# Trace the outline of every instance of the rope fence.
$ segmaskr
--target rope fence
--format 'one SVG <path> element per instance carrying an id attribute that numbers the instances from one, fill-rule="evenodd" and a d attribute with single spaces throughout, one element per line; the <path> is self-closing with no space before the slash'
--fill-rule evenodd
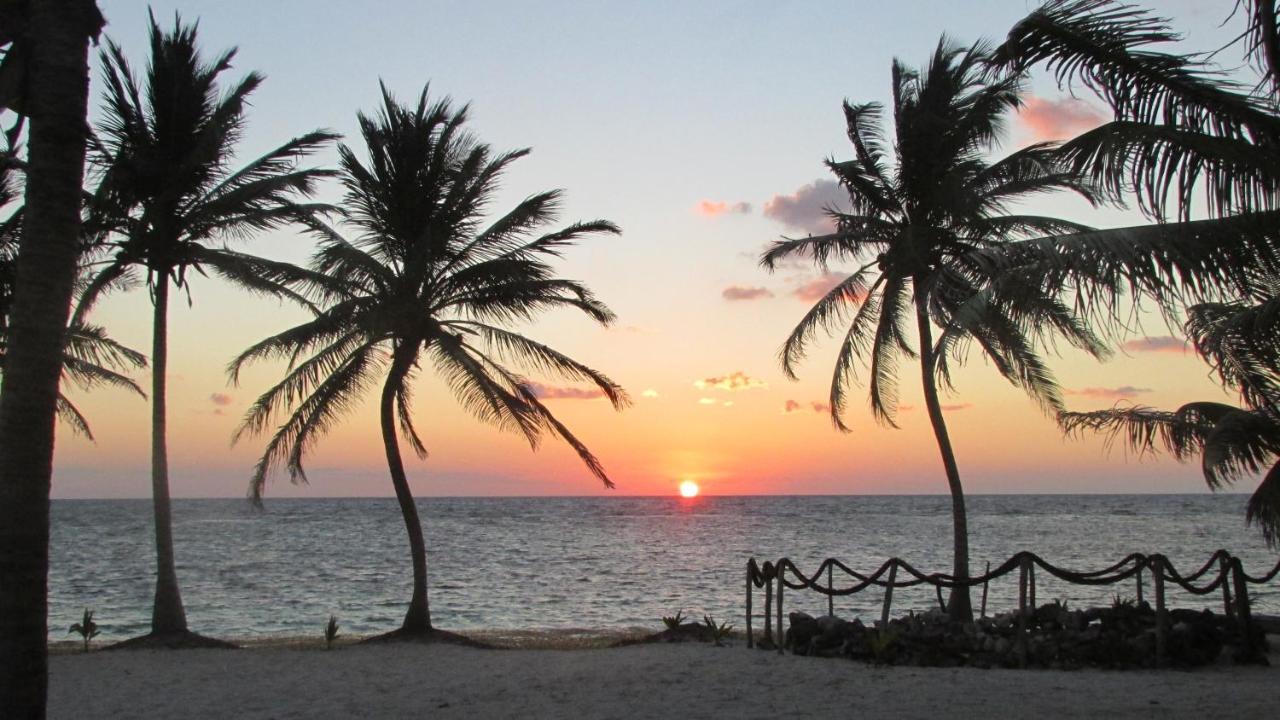
<path id="1" fill-rule="evenodd" d="M 754 589 L 764 589 L 764 634 L 782 654 L 784 647 L 783 607 L 785 589 L 812 590 L 828 597 L 828 615 L 834 615 L 834 598 L 853 595 L 873 587 L 884 591 L 880 623 L 889 622 L 894 589 L 928 585 L 934 586 L 940 608 L 946 610 L 942 589 L 983 585 L 981 616 L 985 616 L 988 583 L 1018 571 L 1019 594 L 1018 609 L 1020 637 L 1026 642 L 1026 615 L 1036 607 L 1036 568 L 1062 581 L 1077 585 L 1100 586 L 1134 581 L 1137 603 L 1143 603 L 1144 576 L 1149 573 L 1153 587 L 1156 617 L 1156 664 L 1163 664 L 1169 628 L 1169 614 L 1166 605 L 1166 584 L 1170 584 L 1199 597 L 1220 591 L 1225 615 L 1239 623 L 1246 653 L 1255 651 L 1248 586 L 1270 583 L 1280 574 L 1280 562 L 1269 572 L 1258 576 L 1248 575 L 1239 559 L 1225 550 L 1217 550 L 1197 571 L 1182 575 L 1163 554 L 1132 553 L 1109 567 L 1094 571 L 1077 571 L 1059 567 L 1028 551 L 1019 552 L 992 570 L 988 562 L 986 572 L 976 577 L 960 578 L 944 573 L 925 573 L 900 558 L 891 558 L 869 575 L 859 573 L 833 557 L 824 560 L 812 575 L 807 575 L 788 558 L 760 563 L 750 557 L 746 570 L 746 623 L 747 647 L 754 647 L 753 620 Z M 850 581 L 846 586 L 836 587 L 838 569 L 841 581 Z"/>

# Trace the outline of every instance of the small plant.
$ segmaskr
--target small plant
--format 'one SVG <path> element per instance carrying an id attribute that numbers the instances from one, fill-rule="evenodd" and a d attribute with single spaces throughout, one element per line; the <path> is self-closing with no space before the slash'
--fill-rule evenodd
<path id="1" fill-rule="evenodd" d="M 1119 594 L 1115 594 L 1112 606 L 1113 610 L 1128 609 L 1132 609 L 1136 607 L 1136 601 L 1132 598 L 1123 598 L 1123 600 Z"/>
<path id="2" fill-rule="evenodd" d="M 91 640 L 99 634 L 98 626 L 93 620 L 93 611 L 85 607 L 81 622 L 73 624 L 68 630 L 68 634 L 73 633 L 77 633 L 81 635 L 83 642 L 83 648 L 85 652 L 88 652 Z"/>
<path id="3" fill-rule="evenodd" d="M 867 646 L 871 653 L 875 665 L 882 665 L 890 663 L 895 652 L 898 635 L 897 630 L 887 627 L 883 627 L 871 631 L 867 636 Z"/>
<path id="4" fill-rule="evenodd" d="M 336 616 L 331 615 L 325 628 L 324 635 L 327 650 L 331 649 L 334 641 L 338 635 L 339 627 Z"/>
<path id="5" fill-rule="evenodd" d="M 671 630 L 675 630 L 679 628 L 683 619 L 683 613 L 681 609 L 673 616 L 663 616 L 662 621 L 667 629 Z"/>
<path id="6" fill-rule="evenodd" d="M 726 622 L 718 625 L 710 615 L 704 615 L 704 623 L 709 630 L 713 641 L 716 646 L 723 646 L 723 640 L 728 637 L 734 627 Z"/>

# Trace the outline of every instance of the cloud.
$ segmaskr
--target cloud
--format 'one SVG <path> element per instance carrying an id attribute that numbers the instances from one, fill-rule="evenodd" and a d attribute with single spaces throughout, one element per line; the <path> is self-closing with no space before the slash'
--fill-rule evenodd
<path id="1" fill-rule="evenodd" d="M 849 276 L 846 274 L 829 271 L 818 277 L 808 280 L 795 289 L 791 294 L 799 300 L 812 303 L 822 298 L 833 288 Z"/>
<path id="2" fill-rule="evenodd" d="M 765 203 L 763 211 L 764 216 L 779 222 L 788 228 L 815 234 L 824 234 L 833 232 L 835 227 L 828 213 L 828 208 L 847 208 L 847 196 L 836 181 L 821 179 L 802 187 L 790 195 L 776 195 Z"/>
<path id="3" fill-rule="evenodd" d="M 718 217 L 727 214 L 738 214 L 743 215 L 750 214 L 753 208 L 751 204 L 746 202 L 739 202 L 729 203 L 722 201 L 701 200 L 695 207 L 695 211 L 699 214 L 708 217 Z"/>
<path id="4" fill-rule="evenodd" d="M 972 403 L 960 403 L 958 404 L 940 405 L 942 411 L 961 411 L 972 407 Z"/>
<path id="5" fill-rule="evenodd" d="M 558 399 L 568 399 L 587 400 L 600 398 L 604 396 L 604 392 L 597 388 L 584 388 L 551 386 L 535 382 L 528 382 L 524 385 L 538 398 L 543 400 Z"/>
<path id="6" fill-rule="evenodd" d="M 1145 337 L 1125 342 L 1122 347 L 1125 351 L 1138 353 L 1145 352 L 1168 353 L 1185 353 L 1190 349 L 1188 344 L 1185 340 L 1171 336 L 1157 336 L 1155 337 Z"/>
<path id="7" fill-rule="evenodd" d="M 659 393 L 655 389 L 649 388 L 642 391 L 641 396 L 645 398 L 655 398 L 659 397 Z"/>
<path id="8" fill-rule="evenodd" d="M 725 300 L 732 301 L 745 301 L 769 298 L 774 297 L 773 293 L 766 288 L 760 287 L 729 286 L 722 291 L 722 296 Z"/>
<path id="9" fill-rule="evenodd" d="M 1065 390 L 1065 394 L 1086 397 L 1116 399 L 1132 398 L 1140 394 L 1150 393 L 1153 389 L 1127 385 L 1113 388 L 1093 387 Z"/>
<path id="10" fill-rule="evenodd" d="M 1055 100 L 1029 95 L 1017 116 L 1017 122 L 1026 129 L 1035 141 L 1065 140 L 1104 124 L 1110 119 L 1105 113 L 1079 98 L 1066 97 Z"/>
<path id="11" fill-rule="evenodd" d="M 750 377 L 740 371 L 736 371 L 726 376 L 711 377 L 700 380 L 694 382 L 694 386 L 700 389 L 706 389 L 713 388 L 728 391 L 748 390 L 767 387 L 767 383 L 757 378 Z"/>
<path id="12" fill-rule="evenodd" d="M 785 414 L 792 414 L 804 411 L 805 405 L 800 402 L 790 399 L 785 402 L 783 412 Z M 809 410 L 820 414 L 830 412 L 830 405 L 824 402 L 816 401 L 811 401 L 807 404 Z"/>
<path id="13" fill-rule="evenodd" d="M 709 398 L 703 397 L 704 398 L 699 398 L 698 403 L 701 405 L 713 405 L 717 404 L 717 400 L 713 398 Z"/>
<path id="14" fill-rule="evenodd" d="M 229 405 L 233 402 L 232 396 L 224 393 L 216 392 L 209 395 L 209 401 L 214 405 L 220 407 L 225 407 Z"/>

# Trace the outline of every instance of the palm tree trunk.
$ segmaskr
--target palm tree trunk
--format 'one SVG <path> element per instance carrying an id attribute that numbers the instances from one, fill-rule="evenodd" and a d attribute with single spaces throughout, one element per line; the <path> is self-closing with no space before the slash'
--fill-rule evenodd
<path id="1" fill-rule="evenodd" d="M 152 364 L 152 482 L 157 570 L 152 623 L 152 635 L 183 633 L 187 631 L 187 622 L 177 579 L 173 544 L 171 504 L 168 477 L 166 437 L 167 312 L 169 279 L 167 271 L 156 272 L 154 306 Z"/>
<path id="2" fill-rule="evenodd" d="M 0 393 L 0 707 L 7 718 L 45 718 L 47 686 L 47 598 L 49 511 L 56 401 L 79 243 L 80 201 L 85 153 L 88 77 L 87 40 L 97 32 L 91 16 L 100 17 L 93 2 L 86 0 L 29 3 L 25 36 L 31 50 L 25 109 L 31 119 L 23 233 L 20 243 L 10 337 Z"/>
<path id="3" fill-rule="evenodd" d="M 916 303 L 923 391 L 927 410 L 944 466 L 952 501 L 953 527 L 953 576 L 960 578 L 969 578 L 969 556 L 967 522 L 964 494 L 953 450 L 940 404 L 934 375 L 935 365 L 931 326 L 923 293 L 917 292 Z M 952 619 L 967 622 L 973 622 L 972 606 L 969 587 L 953 587 L 947 606 L 948 614 Z"/>
<path id="4" fill-rule="evenodd" d="M 395 416 L 396 391 L 404 380 L 413 361 L 413 351 L 397 348 L 394 354 L 393 363 L 382 391 L 380 410 L 381 427 L 389 470 L 410 543 L 413 572 L 413 589 L 410 604 L 401 629 L 405 634 L 417 634 L 429 632 L 432 628 L 427 593 L 427 573 L 424 536 L 414 500 L 407 479 L 399 448 Z M 401 347 L 416 347 L 416 345 L 405 345 Z"/>

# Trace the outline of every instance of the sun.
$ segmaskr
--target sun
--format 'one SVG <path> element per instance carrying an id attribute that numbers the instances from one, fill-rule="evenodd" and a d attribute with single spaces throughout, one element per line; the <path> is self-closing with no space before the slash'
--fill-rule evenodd
<path id="1" fill-rule="evenodd" d="M 680 495 L 683 497 L 688 498 L 696 497 L 699 493 L 699 487 L 697 483 L 691 480 L 686 480 L 680 483 L 679 488 Z"/>

